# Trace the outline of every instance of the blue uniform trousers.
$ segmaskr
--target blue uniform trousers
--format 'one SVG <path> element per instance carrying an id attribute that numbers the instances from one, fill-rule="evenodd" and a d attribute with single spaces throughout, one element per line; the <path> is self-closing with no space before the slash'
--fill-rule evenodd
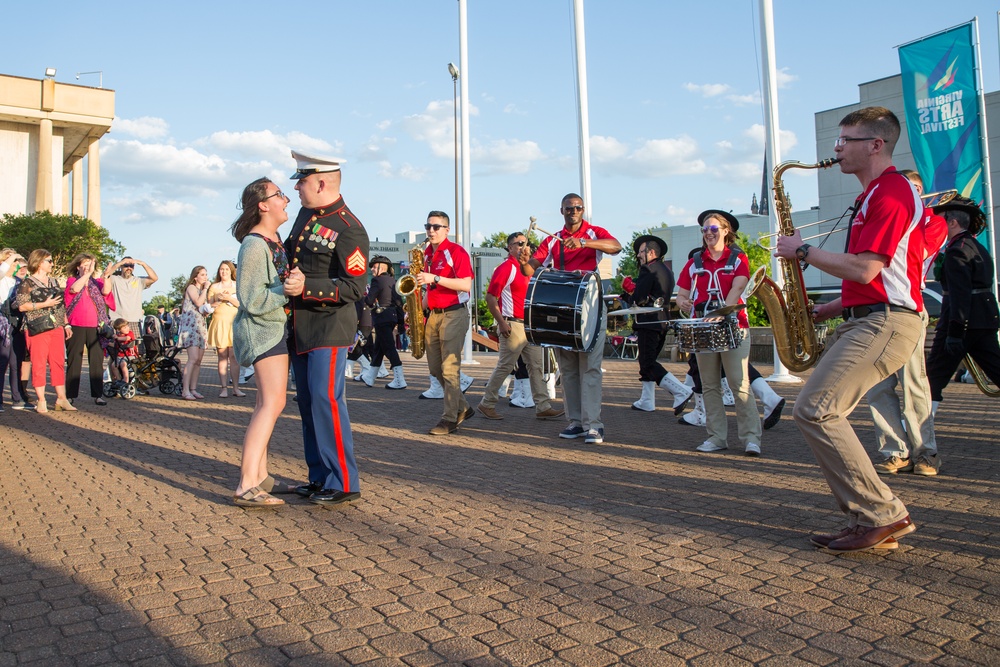
<path id="1" fill-rule="evenodd" d="M 296 385 L 298 406 L 302 422 L 305 459 L 308 467 L 309 481 L 322 484 L 324 489 L 352 492 L 359 490 L 357 466 L 353 450 L 353 440 L 345 393 L 345 366 L 348 348 L 344 347 L 316 348 L 300 355 L 292 351 L 291 359 Z"/>

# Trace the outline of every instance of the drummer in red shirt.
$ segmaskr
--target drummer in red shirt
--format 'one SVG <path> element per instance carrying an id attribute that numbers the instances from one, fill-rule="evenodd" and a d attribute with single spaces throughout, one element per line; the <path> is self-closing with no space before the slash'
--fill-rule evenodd
<path id="1" fill-rule="evenodd" d="M 749 260 L 736 243 L 739 221 L 730 213 L 718 210 L 706 210 L 698 216 L 703 236 L 703 251 L 691 258 L 678 275 L 676 303 L 682 314 L 696 311 L 698 315 L 718 307 L 743 303 L 742 293 L 749 280 Z M 726 376 L 734 395 L 739 438 L 747 456 L 759 456 L 762 427 L 755 400 L 750 391 L 748 360 L 750 349 L 749 325 L 745 309 L 738 312 L 739 327 L 744 335 L 739 345 L 734 349 L 723 352 L 697 353 L 697 361 L 701 376 L 709 439 L 696 448 L 700 452 L 714 452 L 727 449 L 728 424 L 722 396 L 721 368 L 725 368 Z"/>
<path id="2" fill-rule="evenodd" d="M 548 267 L 563 271 L 595 272 L 604 254 L 617 255 L 621 250 L 621 245 L 609 232 L 583 219 L 584 203 L 579 195 L 570 193 L 563 197 L 560 211 L 564 218 L 564 228 L 543 241 L 532 257 L 529 247 L 522 248 L 518 257 L 522 273 L 530 278 L 539 267 Z M 601 365 L 607 326 L 607 314 L 602 304 L 597 340 L 591 352 L 577 352 L 556 348 L 562 379 L 565 412 L 570 423 L 568 427 L 558 434 L 561 438 L 572 439 L 584 437 L 587 444 L 598 444 L 604 441 L 604 425 L 601 420 L 602 382 Z"/>
<path id="3" fill-rule="evenodd" d="M 424 289 L 424 309 L 431 311 L 425 326 L 425 342 L 429 371 L 444 388 L 444 412 L 438 424 L 428 431 L 434 435 L 445 435 L 457 431 L 458 425 L 475 414 L 463 395 L 460 384 L 461 357 L 466 337 L 470 330 L 470 314 L 468 306 L 472 284 L 473 272 L 469 254 L 464 248 L 448 239 L 449 216 L 441 211 L 430 211 L 425 226 L 429 242 L 424 251 L 424 271 L 418 274 L 417 281 Z"/>

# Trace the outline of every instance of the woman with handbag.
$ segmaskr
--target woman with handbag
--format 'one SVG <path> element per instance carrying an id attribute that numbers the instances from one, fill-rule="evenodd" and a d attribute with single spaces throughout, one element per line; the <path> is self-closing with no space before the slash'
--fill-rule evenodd
<path id="1" fill-rule="evenodd" d="M 236 267 L 230 260 L 223 260 L 218 268 L 215 282 L 208 289 L 208 302 L 213 309 L 211 322 L 208 327 L 208 346 L 216 347 L 218 358 L 218 370 L 221 388 L 220 398 L 228 398 L 228 386 L 231 380 L 233 387 L 233 396 L 242 397 L 247 395 L 239 389 L 238 384 L 240 367 L 233 354 L 233 324 L 239 305 L 239 301 L 236 294 Z"/>
<path id="2" fill-rule="evenodd" d="M 103 396 L 104 350 L 110 345 L 114 335 L 108 310 L 115 307 L 110 284 L 97 276 L 101 275 L 97 268 L 96 258 L 88 253 L 79 253 L 71 262 L 67 270 L 68 277 L 65 293 L 66 320 L 72 326 L 73 334 L 67 346 L 68 363 L 67 370 L 67 393 L 71 401 L 78 397 L 80 385 L 83 353 L 87 352 L 91 396 L 98 406 L 108 405 Z"/>
<path id="3" fill-rule="evenodd" d="M 208 274 L 204 266 L 196 266 L 192 271 L 185 288 L 178 328 L 177 346 L 187 351 L 187 362 L 183 370 L 182 391 L 182 398 L 186 400 L 196 400 L 205 398 L 196 391 L 208 333 L 202 309 L 207 305 Z"/>
<path id="4" fill-rule="evenodd" d="M 72 327 L 66 323 L 63 293 L 58 283 L 51 275 L 53 259 L 51 253 L 43 249 L 36 249 L 30 253 L 28 260 L 29 275 L 18 288 L 15 304 L 25 317 L 27 349 L 31 360 L 32 374 L 31 382 L 37 396 L 36 411 L 42 413 L 48 412 L 45 396 L 46 374 L 46 364 L 57 396 L 55 410 L 76 411 L 67 398 L 65 385 L 66 381 L 65 368 L 66 340 L 72 337 Z"/>

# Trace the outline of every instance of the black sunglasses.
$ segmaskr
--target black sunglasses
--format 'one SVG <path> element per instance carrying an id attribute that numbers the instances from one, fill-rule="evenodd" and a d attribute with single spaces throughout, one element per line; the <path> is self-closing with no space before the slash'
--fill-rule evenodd
<path id="1" fill-rule="evenodd" d="M 448 228 L 448 225 L 434 224 L 428 223 L 424 225 L 425 230 L 432 230 L 437 231 L 443 228 L 446 229 Z"/>
<path id="2" fill-rule="evenodd" d="M 582 212 L 585 208 L 582 206 L 568 206 L 563 208 L 564 212 L 568 213 L 577 212 Z"/>

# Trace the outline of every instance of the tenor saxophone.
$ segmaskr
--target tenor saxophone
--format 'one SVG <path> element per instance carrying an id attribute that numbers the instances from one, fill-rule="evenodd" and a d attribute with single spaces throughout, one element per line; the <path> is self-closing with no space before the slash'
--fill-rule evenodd
<path id="1" fill-rule="evenodd" d="M 413 359 L 421 359 L 425 353 L 424 320 L 422 301 L 423 297 L 423 290 L 415 277 L 424 270 L 424 250 L 430 241 L 428 239 L 409 250 L 409 272 L 398 279 L 395 286 L 395 290 L 404 300 L 404 306 L 409 321 L 410 331 L 410 349 Z"/>
<path id="2" fill-rule="evenodd" d="M 777 258 L 784 284 L 780 287 L 766 275 L 766 266 L 759 267 L 754 273 L 744 291 L 745 298 L 755 296 L 762 302 L 772 326 L 776 350 L 780 360 L 791 371 L 800 372 L 812 367 L 818 360 L 823 347 L 818 338 L 812 316 L 813 302 L 808 299 L 799 262 L 794 259 Z M 840 161 L 835 158 L 809 165 L 794 161 L 781 162 L 774 170 L 772 191 L 779 235 L 792 236 L 795 232 L 790 207 L 784 190 L 781 176 L 788 168 L 815 169 L 829 168 Z"/>

